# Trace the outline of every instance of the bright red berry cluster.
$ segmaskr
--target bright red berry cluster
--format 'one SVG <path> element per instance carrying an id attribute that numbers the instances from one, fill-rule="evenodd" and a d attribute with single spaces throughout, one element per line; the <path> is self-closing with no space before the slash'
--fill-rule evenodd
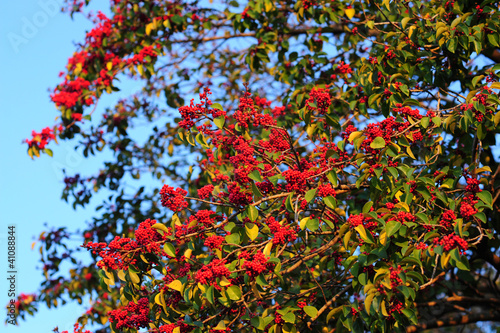
<path id="1" fill-rule="evenodd" d="M 313 111 L 317 111 L 321 114 L 326 114 L 331 103 L 331 99 L 330 94 L 328 90 L 328 86 L 324 88 L 318 88 L 316 87 L 311 90 L 309 99 L 306 102 L 306 106 L 308 110 Z"/>
<path id="2" fill-rule="evenodd" d="M 204 265 L 201 269 L 196 272 L 195 276 L 195 280 L 200 283 L 207 285 L 214 285 L 215 288 L 221 289 L 215 282 L 216 278 L 228 277 L 231 273 L 225 265 L 226 264 L 226 260 L 213 259 L 208 265 Z"/>
<path id="3" fill-rule="evenodd" d="M 109 311 L 109 321 L 115 326 L 117 330 L 122 330 L 132 328 L 136 329 L 148 327 L 150 322 L 149 313 L 149 302 L 148 298 L 144 297 L 137 301 L 137 303 L 131 302 L 126 306 L 113 310 Z"/>
<path id="4" fill-rule="evenodd" d="M 184 198 L 188 192 L 180 188 L 174 189 L 172 186 L 164 185 L 160 192 L 161 198 L 161 202 L 163 206 L 167 207 L 173 211 L 176 212 L 180 211 L 187 207 L 188 205 Z"/>
<path id="5" fill-rule="evenodd" d="M 295 230 L 289 225 L 282 225 L 271 216 L 266 221 L 266 223 L 269 227 L 273 236 L 273 241 L 272 239 L 273 244 L 284 244 L 288 242 L 292 242 L 297 239 L 297 234 Z"/>
<path id="6" fill-rule="evenodd" d="M 442 246 L 444 251 L 449 251 L 455 248 L 459 249 L 461 253 L 464 253 L 468 248 L 468 243 L 464 239 L 457 235 L 451 234 L 443 236 L 440 240 L 440 238 L 435 238 L 433 239 L 433 243 L 437 246 L 441 245 Z"/>

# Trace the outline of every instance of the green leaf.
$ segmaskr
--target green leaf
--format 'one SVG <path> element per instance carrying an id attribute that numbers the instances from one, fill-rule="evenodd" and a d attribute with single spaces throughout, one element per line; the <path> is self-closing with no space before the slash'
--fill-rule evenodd
<path id="1" fill-rule="evenodd" d="M 374 149 L 379 149 L 384 148 L 386 144 L 384 139 L 381 137 L 376 137 L 370 145 L 371 148 Z"/>
<path id="2" fill-rule="evenodd" d="M 423 128 L 427 128 L 430 122 L 430 118 L 428 117 L 423 117 L 421 120 L 421 124 Z"/>
<path id="3" fill-rule="evenodd" d="M 338 178 L 336 173 L 335 170 L 331 170 L 327 175 L 327 177 L 331 183 L 333 187 L 337 187 L 338 185 Z"/>
<path id="4" fill-rule="evenodd" d="M 315 307 L 311 306 L 304 306 L 304 308 L 303 309 L 306 314 L 312 318 L 316 317 L 318 311 Z"/>
<path id="5" fill-rule="evenodd" d="M 210 106 L 214 109 L 217 109 L 222 111 L 223 109 L 222 105 L 218 103 L 214 103 Z"/>
<path id="6" fill-rule="evenodd" d="M 233 233 L 231 234 L 226 236 L 225 239 L 227 243 L 231 244 L 235 244 L 239 245 L 240 243 L 240 235 L 237 233 Z"/>
<path id="7" fill-rule="evenodd" d="M 206 297 L 208 301 L 212 304 L 214 304 L 214 286 L 212 285 L 207 289 L 206 293 Z"/>
<path id="8" fill-rule="evenodd" d="M 455 53 L 456 48 L 458 43 L 458 39 L 456 36 L 448 41 L 447 47 L 450 52 Z"/>
<path id="9" fill-rule="evenodd" d="M 442 121 L 440 117 L 438 116 L 432 118 L 432 122 L 437 126 L 439 127 L 441 125 Z"/>
<path id="10" fill-rule="evenodd" d="M 490 192 L 485 190 L 483 190 L 483 191 L 476 194 L 478 198 L 486 204 L 491 207 L 492 203 L 492 196 Z"/>
<path id="11" fill-rule="evenodd" d="M 317 190 L 318 189 L 312 189 L 308 191 L 307 191 L 305 195 L 305 199 L 308 203 L 315 197 Z"/>
<path id="12" fill-rule="evenodd" d="M 250 204 L 247 208 L 247 212 L 248 216 L 252 222 L 256 221 L 257 217 L 258 219 L 259 214 L 258 210 L 253 206 L 251 205 Z"/>
<path id="13" fill-rule="evenodd" d="M 323 201 L 329 208 L 334 209 L 336 208 L 336 201 L 334 197 L 330 196 L 323 198 Z"/>
<path id="14" fill-rule="evenodd" d="M 396 233 L 400 228 L 402 225 L 400 222 L 392 220 L 392 221 L 387 222 L 386 227 L 387 238 L 388 237 L 389 237 Z"/>
<path id="15" fill-rule="evenodd" d="M 262 318 L 260 317 L 253 317 L 251 320 L 251 325 L 258 329 L 262 330 L 264 329 L 263 324 L 264 326 L 264 322 Z"/>
<path id="16" fill-rule="evenodd" d="M 258 170 L 255 170 L 248 174 L 248 176 L 249 178 L 257 182 L 262 182 L 263 180 Z"/>
<path id="17" fill-rule="evenodd" d="M 292 192 L 287 198 L 285 202 L 285 206 L 288 211 L 290 212 L 294 212 L 294 207 L 292 202 L 293 194 Z"/>
<path id="18" fill-rule="evenodd" d="M 310 230 L 314 232 L 315 231 L 319 228 L 319 220 L 317 219 L 308 219 L 306 223 L 306 227 Z"/>
<path id="19" fill-rule="evenodd" d="M 241 291 L 239 287 L 234 285 L 227 289 L 227 293 L 230 299 L 235 301 L 241 299 Z"/>
<path id="20" fill-rule="evenodd" d="M 163 247 L 164 252 L 168 255 L 175 258 L 176 257 L 175 248 L 171 243 L 165 243 Z"/>
<path id="21" fill-rule="evenodd" d="M 369 213 L 371 208 L 372 208 L 373 204 L 373 201 L 369 201 L 363 206 L 362 211 L 364 213 Z"/>
<path id="22" fill-rule="evenodd" d="M 292 324 L 295 323 L 295 319 L 296 319 L 295 315 L 291 312 L 290 312 L 286 313 L 286 314 L 282 316 L 282 318 L 285 322 L 292 323 Z"/>
<path id="23" fill-rule="evenodd" d="M 220 116 L 214 119 L 214 124 L 220 129 L 222 129 L 224 127 L 225 121 L 225 116 Z"/>

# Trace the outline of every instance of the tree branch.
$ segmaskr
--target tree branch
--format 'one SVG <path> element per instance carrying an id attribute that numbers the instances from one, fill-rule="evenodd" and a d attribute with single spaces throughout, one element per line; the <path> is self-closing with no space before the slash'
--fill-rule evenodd
<path id="1" fill-rule="evenodd" d="M 480 313 L 468 315 L 456 314 L 447 318 L 437 319 L 411 326 L 407 327 L 406 331 L 407 333 L 418 332 L 424 330 L 435 328 L 446 327 L 468 324 L 483 321 L 500 321 L 500 313 L 494 311 L 484 313 Z"/>

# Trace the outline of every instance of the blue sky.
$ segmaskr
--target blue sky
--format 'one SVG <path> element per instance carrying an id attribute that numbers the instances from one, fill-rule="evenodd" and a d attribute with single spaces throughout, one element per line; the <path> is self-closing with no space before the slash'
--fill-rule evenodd
<path id="1" fill-rule="evenodd" d="M 91 216 L 92 210 L 74 210 L 59 198 L 63 187 L 61 168 L 66 168 L 70 173 L 90 167 L 91 162 L 73 152 L 68 144 L 52 145 L 54 159 L 45 155 L 33 161 L 28 157 L 23 140 L 31 136 L 31 129 L 39 131 L 43 128 L 54 124 L 57 111 L 49 99 L 48 88 L 53 89 L 61 80 L 58 75 L 75 49 L 74 42 L 82 41 L 86 30 L 91 27 L 90 22 L 78 16 L 72 21 L 68 14 L 59 12 L 61 0 L 26 0 L 22 1 L 4 1 L 0 6 L 0 99 L 1 103 L 0 140 L 0 152 L 2 156 L 0 166 L 0 268 L 1 272 L 0 287 L 0 307 L 8 303 L 6 232 L 9 224 L 17 225 L 17 292 L 35 292 L 42 280 L 42 273 L 37 269 L 39 256 L 38 247 L 31 251 L 31 243 L 44 229 L 43 222 L 56 226 L 82 226 L 84 221 Z M 79 314 L 84 310 L 83 306 L 72 304 L 49 310 L 43 305 L 35 316 L 19 322 L 19 326 L 6 326 L 6 332 L 51 332 L 56 325 L 61 330 L 72 330 L 72 326 Z M 6 312 L 1 311 L 0 318 L 3 322 Z M 105 6 L 109 2 L 98 2 Z"/>

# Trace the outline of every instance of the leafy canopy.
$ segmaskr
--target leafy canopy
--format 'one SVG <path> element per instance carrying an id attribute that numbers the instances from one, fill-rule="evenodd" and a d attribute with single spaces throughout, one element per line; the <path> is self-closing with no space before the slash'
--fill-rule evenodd
<path id="1" fill-rule="evenodd" d="M 27 139 L 29 156 L 52 155 L 51 140 L 69 140 L 83 156 L 102 161 L 102 169 L 66 177 L 63 198 L 75 206 L 86 206 L 97 192 L 108 195 L 84 230 L 80 249 L 67 243 L 76 226 L 50 230 L 39 237 L 45 278 L 36 296 L 19 300 L 20 315 L 34 311 L 38 301 L 53 306 L 66 299 L 81 301 L 90 295 L 92 307 L 78 319 L 79 325 L 92 324 L 101 331 L 200 332 L 364 332 L 412 332 L 426 328 L 500 320 L 498 278 L 500 271 L 498 153 L 494 151 L 500 120 L 498 91 L 499 1 L 386 1 L 214 1 L 116 1 L 111 2 L 109 14 L 98 13 L 94 27 L 77 47 L 51 97 L 60 113 L 60 122 Z M 106 109 L 97 104 L 104 94 L 119 94 L 121 85 L 134 79 L 137 90 Z M 67 10 L 73 15 L 85 11 L 89 0 L 69 2 Z M 76 260 L 88 251 L 92 260 L 85 266 Z M 73 267 L 67 272 L 59 272 L 60 265 L 67 262 Z"/>

